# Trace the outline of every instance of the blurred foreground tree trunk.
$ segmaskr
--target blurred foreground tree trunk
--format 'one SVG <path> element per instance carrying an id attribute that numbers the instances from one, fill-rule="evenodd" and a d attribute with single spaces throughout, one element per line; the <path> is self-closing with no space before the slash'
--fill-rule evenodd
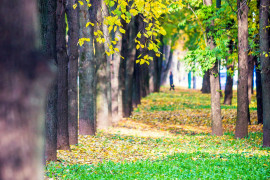
<path id="1" fill-rule="evenodd" d="M 49 66 L 49 62 L 36 51 L 38 40 L 37 30 L 35 28 L 38 23 L 37 5 L 37 1 L 31 0 L 13 0 L 15 1 L 2 0 L 0 8 L 0 32 L 1 36 L 0 41 L 0 70 L 1 74 L 0 79 L 0 147 L 1 151 L 0 156 L 0 180 L 19 180 L 23 179 L 32 180 L 40 180 L 44 178 L 43 173 L 43 153 L 44 141 L 43 134 L 44 130 L 45 104 L 47 90 L 50 86 L 53 74 Z"/>

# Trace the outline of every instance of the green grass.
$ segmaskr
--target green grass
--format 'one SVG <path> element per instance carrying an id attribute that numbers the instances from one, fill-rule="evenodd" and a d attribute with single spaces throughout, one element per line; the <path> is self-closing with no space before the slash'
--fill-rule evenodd
<path id="1" fill-rule="evenodd" d="M 108 162 L 100 164 L 96 166 L 90 165 L 70 165 L 64 166 L 60 164 L 49 164 L 47 167 L 47 176 L 52 177 L 57 177 L 61 179 L 68 179 L 72 180 L 79 179 L 134 179 L 227 179 L 256 179 L 261 180 L 266 179 L 270 179 L 270 169 L 268 168 L 270 165 L 269 156 L 251 156 L 245 153 L 239 154 L 211 154 L 198 151 L 191 153 L 180 153 L 158 160 L 153 161 L 147 160 L 130 163 L 120 163 Z"/>
<path id="2" fill-rule="evenodd" d="M 121 134 L 120 131 L 99 131 L 96 136 L 86 137 L 80 141 L 78 146 L 72 148 L 73 154 L 66 152 L 67 155 L 58 157 L 61 162 L 51 163 L 46 166 L 45 175 L 50 178 L 57 179 L 77 180 L 100 179 L 115 179 L 119 180 L 138 179 L 197 179 L 245 179 L 249 180 L 256 179 L 261 180 L 266 179 L 270 179 L 270 148 L 262 148 L 262 139 L 263 133 L 259 130 L 261 126 L 253 124 L 259 129 L 250 132 L 248 138 L 240 139 L 234 139 L 233 129 L 230 131 L 226 131 L 222 137 L 212 136 L 209 132 L 203 131 L 196 133 L 197 123 L 203 126 L 209 127 L 210 121 L 210 95 L 192 91 L 180 91 L 176 92 L 164 92 L 152 94 L 142 100 L 142 103 L 128 120 L 136 123 L 140 123 L 145 125 L 151 133 L 162 128 L 172 135 L 160 137 L 148 137 L 125 134 Z M 234 97 L 232 106 L 221 105 L 224 118 L 223 123 L 227 125 L 234 125 L 236 117 L 236 97 Z M 86 152 L 86 156 L 80 157 L 83 159 L 89 157 L 90 160 L 78 161 L 81 164 L 72 163 L 71 159 Z M 116 127 L 127 128 L 128 131 L 137 130 L 143 127 L 133 127 L 132 124 L 123 124 Z M 254 96 L 250 107 L 254 117 L 256 108 L 255 104 Z M 181 127 L 176 126 L 184 124 L 196 128 Z M 172 125 L 167 130 L 164 125 Z M 131 160 L 135 157 L 142 157 L 135 160 Z M 101 163 L 88 165 L 90 163 L 99 162 Z M 96 157 L 103 153 L 104 156 Z M 255 116 L 252 122 L 256 122 Z"/>

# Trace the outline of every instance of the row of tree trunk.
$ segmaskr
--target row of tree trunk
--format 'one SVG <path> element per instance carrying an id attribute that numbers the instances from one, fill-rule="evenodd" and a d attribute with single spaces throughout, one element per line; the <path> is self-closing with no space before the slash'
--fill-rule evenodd
<path id="1" fill-rule="evenodd" d="M 264 123 L 263 144 L 265 146 L 270 146 L 270 112 L 267 110 L 270 106 L 270 78 L 269 45 L 269 2 L 266 0 L 262 0 L 258 1 L 258 5 L 260 14 L 259 16 L 260 32 L 260 57 L 257 58 L 248 54 L 248 14 L 249 8 L 246 0 L 238 0 L 237 2 L 238 12 L 238 68 L 239 72 L 238 76 L 237 97 L 237 118 L 235 132 L 235 138 L 243 138 L 248 136 L 248 123 L 250 123 L 249 104 L 251 101 L 251 96 L 253 92 L 253 73 L 254 65 L 256 65 L 256 72 L 257 102 L 258 123 Z M 203 80 L 203 86 L 201 91 L 204 93 L 211 93 L 212 130 L 212 134 L 217 135 L 223 135 L 220 108 L 220 91 L 218 67 L 218 62 L 210 70 L 205 73 Z M 232 94 L 233 78 L 229 74 L 227 77 L 225 91 L 224 104 L 232 105 Z M 214 41 L 212 37 L 208 35 L 207 44 L 212 50 L 214 47 Z M 234 63 L 228 63 L 227 70 L 231 72 L 234 68 Z M 208 6 L 212 5 L 212 0 L 205 0 L 204 3 Z M 217 1 L 217 8 L 220 8 L 220 1 Z M 212 26 L 215 24 L 212 20 Z M 209 29 L 205 30 L 209 33 Z M 230 48 L 230 52 L 233 50 Z"/>
<path id="2" fill-rule="evenodd" d="M 155 57 L 148 67 L 148 64 L 140 65 L 136 64 L 136 60 L 139 55 L 143 56 L 151 52 L 141 49 L 136 49 L 134 39 L 139 31 L 144 31 L 145 24 L 140 16 L 133 18 L 129 24 L 123 23 L 126 33 L 121 36 L 119 29 L 112 34 L 109 34 L 107 25 L 101 23 L 98 25 L 86 27 L 87 22 L 102 22 L 109 13 L 104 1 L 95 0 L 91 1 L 92 6 L 89 9 L 86 5 L 74 10 L 72 6 L 75 4 L 75 0 L 60 0 L 56 1 L 50 0 L 40 0 L 40 10 L 42 29 L 42 48 L 45 53 L 57 70 L 57 79 L 51 84 L 50 91 L 47 97 L 46 120 L 46 149 L 45 156 L 47 161 L 54 161 L 57 159 L 56 150 L 69 150 L 71 145 L 78 144 L 78 134 L 83 135 L 95 135 L 97 129 L 105 129 L 111 126 L 123 117 L 130 116 L 134 106 L 138 105 L 142 97 L 146 96 L 151 92 L 158 92 L 160 88 L 161 70 L 162 57 Z M 115 47 L 119 49 L 120 53 L 107 56 L 105 51 L 110 51 L 109 46 L 111 39 L 116 37 L 119 39 Z M 98 43 L 95 38 L 94 32 L 100 31 L 104 33 L 105 43 Z M 81 47 L 77 45 L 79 38 L 90 38 L 90 41 L 85 41 Z M 65 18 L 67 18 L 68 27 Z"/>

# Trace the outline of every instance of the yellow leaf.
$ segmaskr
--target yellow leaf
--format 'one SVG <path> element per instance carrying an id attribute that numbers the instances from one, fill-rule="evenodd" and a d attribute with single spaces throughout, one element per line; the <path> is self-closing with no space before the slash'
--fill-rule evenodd
<path id="1" fill-rule="evenodd" d="M 109 26 L 108 31 L 111 32 L 113 28 L 113 26 Z"/>
<path id="2" fill-rule="evenodd" d="M 83 5 L 83 2 L 81 1 L 77 1 L 81 4 L 79 5 Z"/>
<path id="3" fill-rule="evenodd" d="M 120 28 L 119 31 L 123 34 L 125 34 L 126 31 L 122 28 Z"/>
<path id="4" fill-rule="evenodd" d="M 139 49 L 140 47 L 140 45 L 138 43 L 136 46 L 136 49 Z"/>
<path id="5" fill-rule="evenodd" d="M 110 55 L 110 54 L 107 50 L 106 53 L 109 57 Z"/>
<path id="6" fill-rule="evenodd" d="M 145 63 L 146 61 L 143 59 L 141 59 L 140 64 L 141 65 Z"/>
<path id="7" fill-rule="evenodd" d="M 74 4 L 73 7 L 75 10 L 77 8 L 77 4 Z"/>

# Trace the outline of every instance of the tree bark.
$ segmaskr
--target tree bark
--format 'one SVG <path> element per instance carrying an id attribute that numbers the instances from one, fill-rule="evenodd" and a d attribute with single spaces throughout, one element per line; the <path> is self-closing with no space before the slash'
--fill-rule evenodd
<path id="1" fill-rule="evenodd" d="M 263 109 L 262 90 L 261 75 L 261 71 L 260 66 L 258 61 L 256 61 L 256 91 L 257 107 L 257 114 L 258 124 L 263 124 Z"/>
<path id="2" fill-rule="evenodd" d="M 58 95 L 57 110 L 58 114 L 57 129 L 57 148 L 60 150 L 68 150 L 70 149 L 69 144 L 68 121 L 68 59 L 66 45 L 66 32 L 65 13 L 65 9 L 66 3 L 62 0 L 58 0 L 57 2 L 56 17 L 57 26 L 56 33 L 56 49 L 57 53 L 58 71 Z"/>
<path id="3" fill-rule="evenodd" d="M 119 95 L 119 89 L 120 91 L 119 84 L 119 74 L 120 68 L 121 56 L 120 52 L 113 55 L 113 66 L 112 83 L 112 115 L 113 119 L 112 120 L 114 123 L 119 121 L 121 115 L 119 107 L 120 103 L 118 99 Z M 117 47 L 120 51 L 122 48 L 122 38 L 121 34 L 119 30 L 118 29 L 115 33 L 115 37 L 117 37 L 119 41 L 117 43 L 115 47 L 116 49 Z"/>
<path id="4" fill-rule="evenodd" d="M 127 39 L 126 43 L 128 44 L 124 45 L 123 43 L 123 48 L 129 47 L 127 48 L 127 53 L 125 57 L 126 61 L 125 81 L 125 90 L 124 99 L 125 97 L 124 104 L 124 117 L 128 117 L 130 116 L 133 109 L 132 106 L 132 102 L 133 86 L 133 82 L 134 64 L 136 56 L 136 51 L 134 39 L 136 36 L 137 32 L 134 20 L 133 18 L 130 23 L 130 24 L 126 25 L 128 26 L 126 31 L 125 38 Z"/>
<path id="5" fill-rule="evenodd" d="M 207 71 L 206 71 L 203 77 L 203 82 L 201 91 L 202 93 L 206 93 L 207 94 L 211 92 L 210 83 L 210 74 L 209 70 Z"/>
<path id="6" fill-rule="evenodd" d="M 68 78 L 68 119 L 69 137 L 69 141 L 71 145 L 79 144 L 78 143 L 78 90 L 77 82 L 78 74 L 78 47 L 77 45 L 79 37 L 78 11 L 73 9 L 73 5 L 74 5 L 76 1 L 74 0 L 67 0 L 67 5 L 66 9 L 68 25 L 69 29 L 68 34 L 69 39 L 68 40 L 68 55 L 69 59 Z"/>
<path id="7" fill-rule="evenodd" d="M 253 78 L 254 62 L 254 56 L 250 55 L 248 57 L 248 95 L 249 103 L 251 103 L 252 94 L 253 88 Z"/>
<path id="8" fill-rule="evenodd" d="M 224 104 L 229 105 L 233 104 L 232 103 L 233 93 L 233 83 L 234 67 L 234 60 L 233 62 L 229 62 L 228 56 L 226 59 L 227 68 L 226 66 L 227 70 L 227 73 L 225 89 Z M 231 54 L 232 54 L 233 50 L 233 42 L 231 39 L 229 45 L 229 49 L 228 53 Z"/>
<path id="9" fill-rule="evenodd" d="M 160 57 L 155 58 L 154 61 L 155 68 L 156 72 L 156 77 L 154 82 L 155 82 L 154 92 L 158 92 L 160 91 L 161 81 L 162 64 L 163 60 L 163 51 L 164 45 L 163 40 L 163 36 L 161 36 L 160 39 L 161 44 L 160 48 L 160 52 L 162 52 L 162 55 L 161 53 Z"/>
<path id="10" fill-rule="evenodd" d="M 39 180 L 43 179 L 43 154 L 44 140 L 43 135 L 44 129 L 45 103 L 47 91 L 53 77 L 53 73 L 49 67 L 49 62 L 36 51 L 36 44 L 38 41 L 35 26 L 38 22 L 37 5 L 37 1 L 29 0 L 13 0 L 15 1 L 2 0 L 0 8 L 0 32 L 1 36 L 0 41 L 0 70 L 1 74 L 0 79 L 0 147 L 1 151 L 0 156 L 0 180 L 19 180 L 23 179 L 32 180 Z"/>
<path id="11" fill-rule="evenodd" d="M 220 89 L 219 72 L 218 61 L 217 59 L 215 63 L 213 66 L 210 70 L 210 78 L 211 98 L 211 109 L 212 129 L 212 134 L 214 135 L 221 136 L 223 135 L 222 122 L 221 116 L 220 99 Z M 209 36 L 207 40 L 207 43 L 211 50 L 212 49 L 213 49 L 215 45 L 214 44 L 214 40 L 212 36 Z M 205 0 L 205 5 L 207 6 L 211 6 L 212 4 L 212 0 Z M 214 21 L 212 21 L 210 26 L 214 26 Z M 209 32 L 209 28 L 208 26 L 206 31 Z"/>
<path id="12" fill-rule="evenodd" d="M 97 128 L 100 129 L 105 129 L 111 126 L 112 125 L 112 121 L 111 90 L 111 86 L 110 81 L 111 83 L 110 74 L 110 58 L 106 56 L 105 51 L 106 47 L 103 43 L 95 42 L 95 57 L 97 64 Z M 107 33 L 107 37 L 104 38 L 108 38 L 108 34 L 107 29 L 103 24 L 103 18 L 104 14 L 107 14 L 107 9 L 102 5 L 103 1 L 98 0 L 94 0 L 92 4 L 93 6 L 93 13 L 95 13 L 97 22 L 102 22 L 101 26 L 94 26 L 95 31 L 102 30 L 105 37 Z M 105 43 L 110 41 L 105 39 Z M 91 21 L 95 20 L 91 18 Z M 107 49 L 109 49 L 108 46 Z"/>
<path id="13" fill-rule="evenodd" d="M 269 53 L 269 29 L 267 28 L 269 25 L 268 21 L 269 19 L 269 1 L 267 0 L 261 0 L 260 3 L 260 8 L 259 10 L 260 14 L 259 18 L 260 28 L 259 34 L 260 32 L 260 58 L 262 70 L 261 71 L 262 90 L 263 110 L 263 146 L 265 147 L 269 147 L 270 145 L 270 110 L 269 112 L 270 104 L 270 70 Z"/>
<path id="14" fill-rule="evenodd" d="M 56 1 L 50 0 L 40 0 L 39 3 L 40 11 L 41 27 L 42 47 L 43 51 L 48 58 L 51 63 L 55 69 L 57 68 L 56 55 L 56 14 L 55 16 L 56 8 Z M 58 96 L 57 79 L 55 78 L 49 89 L 49 93 L 47 94 L 46 103 L 45 127 L 46 140 L 45 145 L 45 161 L 57 161 L 57 100 Z"/>
<path id="15" fill-rule="evenodd" d="M 193 73 L 192 81 L 193 79 L 193 89 L 196 89 L 196 77 Z"/>
<path id="16" fill-rule="evenodd" d="M 94 49 L 93 45 L 94 35 L 94 29 L 90 26 L 87 28 L 85 27 L 86 23 L 90 21 L 90 16 L 88 10 L 88 5 L 79 6 L 79 16 L 80 34 L 80 38 L 90 38 L 90 42 L 85 42 L 81 48 L 80 46 L 79 57 L 80 66 L 79 69 L 79 135 L 95 135 L 96 131 L 96 69 L 96 63 L 94 55 Z M 95 18 L 95 14 L 92 14 L 92 18 Z"/>
<path id="17" fill-rule="evenodd" d="M 229 73 L 227 72 L 226 82 L 225 89 L 224 104 L 229 105 L 233 104 L 232 103 L 233 93 L 233 76 Z M 227 71 L 231 72 L 232 71 L 233 73 L 234 69 L 234 64 L 229 64 L 231 65 L 227 65 Z"/>
<path id="18" fill-rule="evenodd" d="M 243 138 L 248 136 L 248 115 L 249 110 L 248 95 L 248 78 L 247 80 L 248 72 L 248 9 L 247 2 L 243 0 L 239 0 L 237 1 L 238 7 L 238 61 L 238 66 L 239 74 L 237 92 L 237 118 L 235 132 L 235 137 L 238 138 Z"/>
<path id="19" fill-rule="evenodd" d="M 140 64 L 136 64 L 136 62 L 134 62 L 134 75 L 133 82 L 134 80 L 133 91 L 133 100 L 135 108 L 138 104 L 141 104 L 141 97 L 140 88 L 141 90 L 140 85 L 141 87 L 140 78 Z M 139 52 L 137 52 L 136 55 L 137 58 L 139 56 Z"/>

